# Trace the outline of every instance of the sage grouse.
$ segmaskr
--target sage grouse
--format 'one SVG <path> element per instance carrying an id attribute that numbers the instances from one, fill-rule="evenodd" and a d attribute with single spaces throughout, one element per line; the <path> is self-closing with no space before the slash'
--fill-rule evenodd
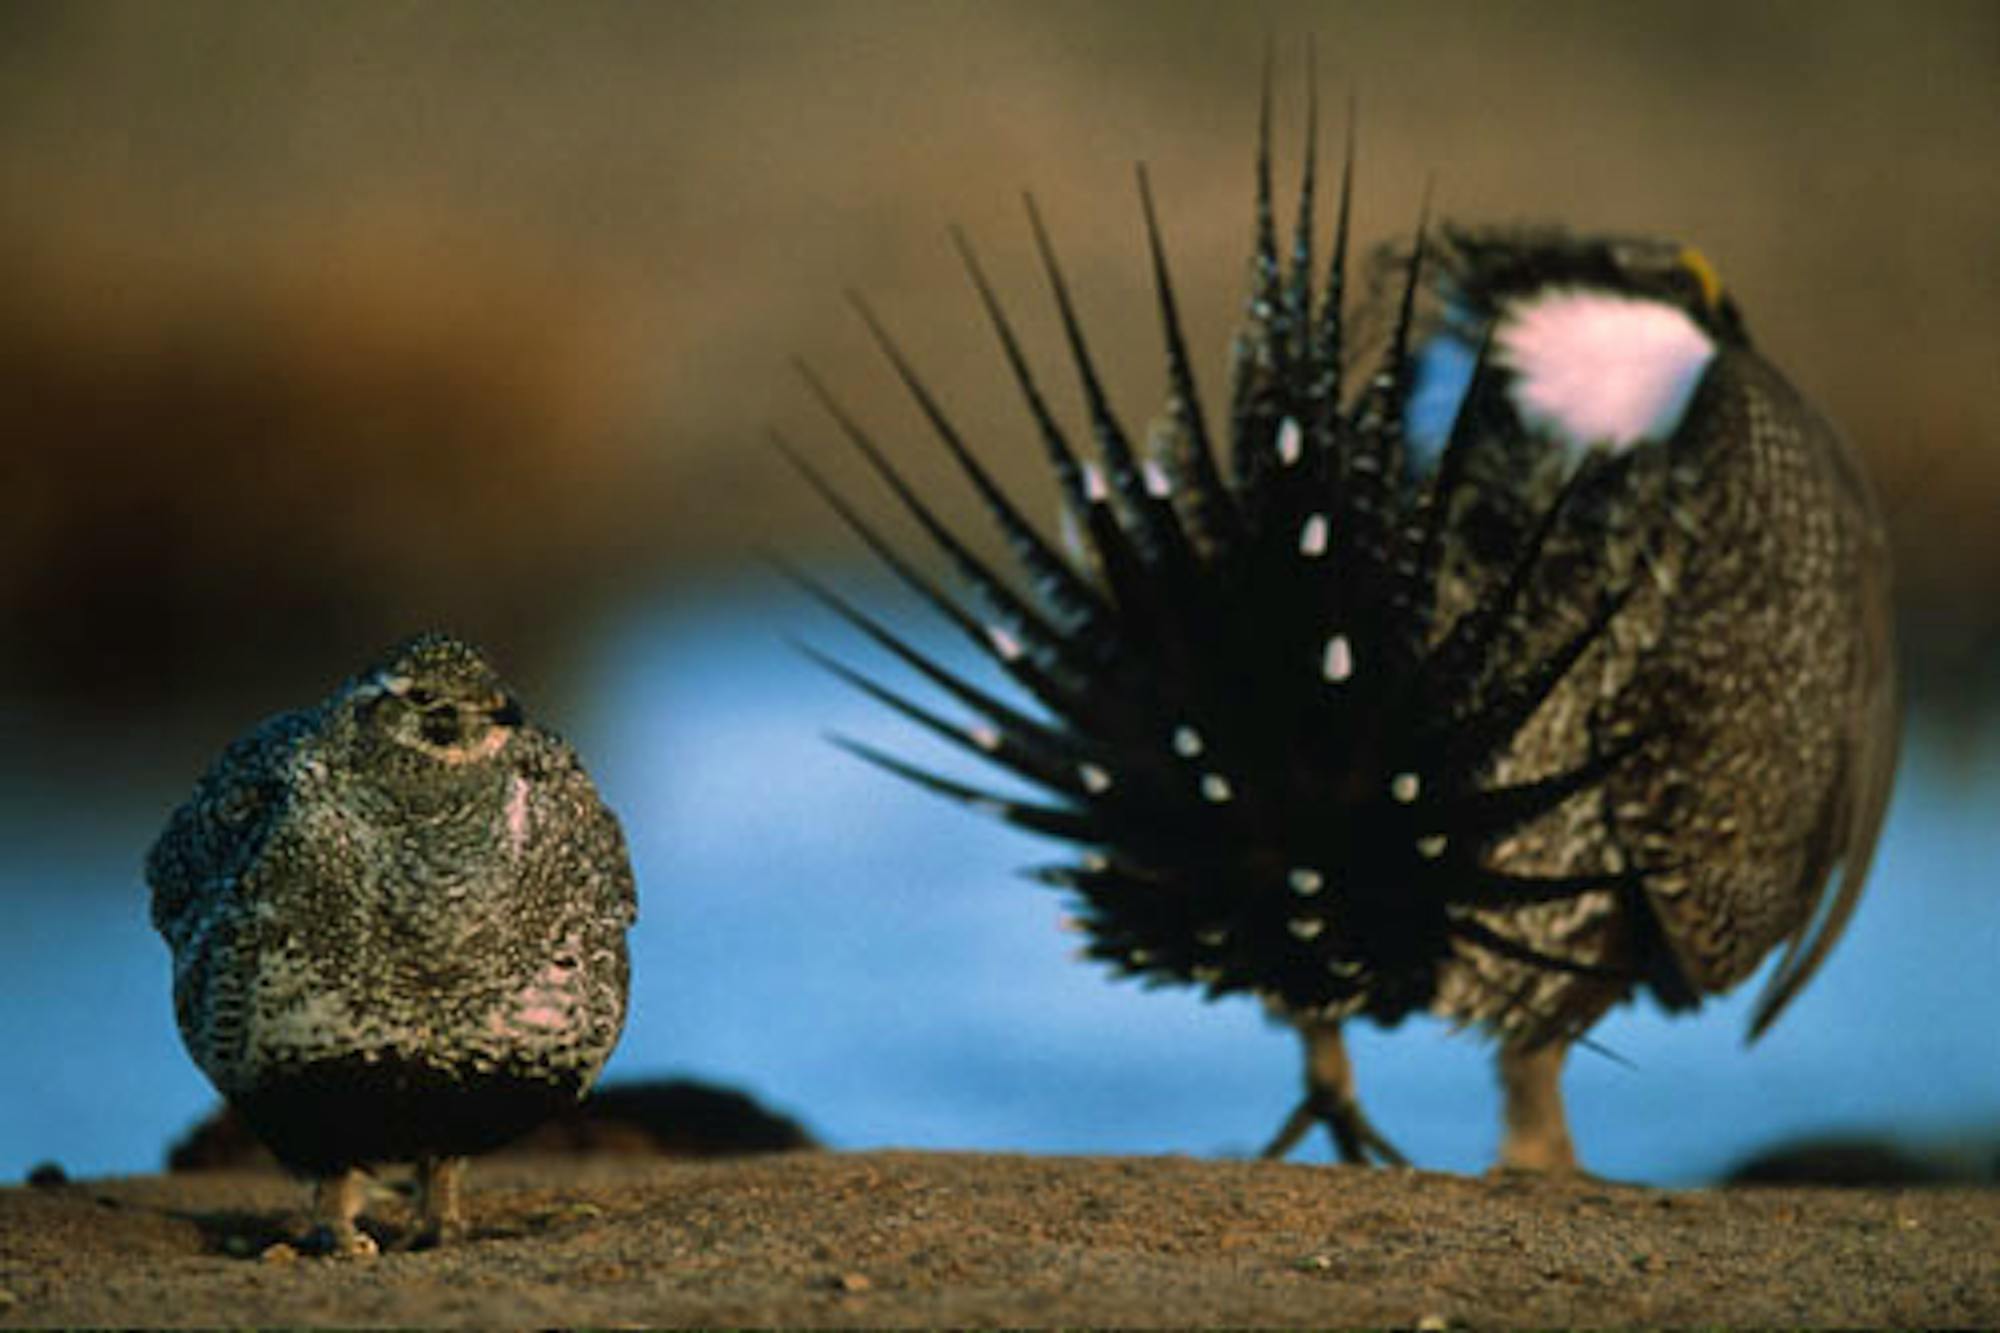
<path id="1" fill-rule="evenodd" d="M 440 1240 L 463 1226 L 459 1194 L 464 1158 L 506 1142 L 579 1098 L 605 1063 L 622 1029 L 628 986 L 626 935 L 637 909 L 623 834 L 568 744 L 530 721 L 486 660 L 460 640 L 432 632 L 405 642 L 315 706 L 274 716 L 227 748 L 171 819 L 147 859 L 154 923 L 172 947 L 177 1022 L 194 1061 L 287 1167 L 316 1179 L 318 1239 L 339 1254 L 372 1253 L 375 1243 L 357 1228 L 365 1165 L 416 1161 L 424 1240 Z"/>
<path id="2" fill-rule="evenodd" d="M 1141 443 L 1111 410 L 1044 224 L 1028 204 L 1097 457 L 1082 457 L 1052 411 L 996 296 L 962 237 L 958 244 L 1059 486 L 1064 541 L 1047 540 L 1007 496 L 865 305 L 860 314 L 993 520 L 1024 580 L 1009 581 L 953 531 L 816 379 L 806 378 L 852 443 L 972 591 L 970 605 L 935 584 L 794 450 L 792 460 L 889 568 L 1012 677 L 1034 704 L 1011 702 L 950 671 L 820 581 L 799 575 L 817 597 L 970 715 L 958 720 L 815 650 L 815 658 L 887 707 L 1047 793 L 1020 800 L 942 775 L 849 737 L 839 743 L 905 779 L 1080 849 L 1079 859 L 1035 872 L 1075 896 L 1089 954 L 1124 975 L 1260 997 L 1304 1036 L 1307 1095 L 1266 1151 L 1280 1156 L 1321 1120 L 1344 1161 L 1403 1160 L 1360 1111 L 1340 1033 L 1352 1017 L 1392 1026 L 1417 1011 L 1480 1027 L 1497 1039 L 1506 1118 L 1501 1163 L 1548 1170 L 1575 1166 L 1557 1083 L 1567 1049 L 1613 1004 L 1643 990 L 1677 1010 L 1737 983 L 1785 944 L 1753 1023 L 1764 1028 L 1806 983 L 1842 930 L 1864 881 L 1891 777 L 1896 729 L 1883 532 L 1857 463 L 1827 424 L 1752 347 L 1709 267 L 1679 246 L 1532 232 L 1419 231 L 1377 302 L 1379 355 L 1361 358 L 1344 300 L 1352 151 L 1342 181 L 1330 264 L 1316 292 L 1313 153 L 1309 136 L 1295 233 L 1282 257 L 1271 202 L 1268 96 L 1258 154 L 1249 310 L 1231 362 L 1224 458 L 1202 408 L 1144 170 L 1139 189 L 1164 341 L 1168 403 Z"/>

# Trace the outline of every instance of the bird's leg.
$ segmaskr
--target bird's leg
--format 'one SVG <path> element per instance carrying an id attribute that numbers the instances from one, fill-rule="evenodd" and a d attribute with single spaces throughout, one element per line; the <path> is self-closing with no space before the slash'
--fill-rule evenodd
<path id="1" fill-rule="evenodd" d="M 461 1190 L 468 1159 L 459 1155 L 421 1158 L 417 1166 L 418 1199 L 421 1223 L 415 1243 L 423 1248 L 460 1238 L 465 1230 Z"/>
<path id="2" fill-rule="evenodd" d="M 1565 1116 L 1560 1087 L 1561 1072 L 1570 1046 L 1568 1040 L 1554 1039 L 1531 1045 L 1502 1044 L 1498 1053 L 1497 1067 L 1504 1096 L 1504 1132 L 1497 1165 L 1501 1170 L 1565 1173 L 1577 1171 L 1576 1159 Z"/>
<path id="3" fill-rule="evenodd" d="M 1316 1121 L 1326 1124 L 1341 1161 L 1352 1164 L 1375 1162 L 1391 1165 L 1407 1165 L 1405 1157 L 1373 1127 L 1362 1111 L 1355 1093 L 1352 1069 L 1337 1022 L 1300 1021 L 1296 1024 L 1305 1046 L 1305 1096 L 1261 1154 L 1264 1159 L 1280 1159 L 1296 1146 Z"/>
<path id="4" fill-rule="evenodd" d="M 356 1222 L 365 1197 L 366 1177 L 359 1169 L 350 1168 L 335 1175 L 319 1178 L 315 1183 L 313 1211 L 315 1224 L 310 1247 L 332 1258 L 362 1258 L 375 1256 L 380 1251 L 373 1238 L 358 1229 Z"/>

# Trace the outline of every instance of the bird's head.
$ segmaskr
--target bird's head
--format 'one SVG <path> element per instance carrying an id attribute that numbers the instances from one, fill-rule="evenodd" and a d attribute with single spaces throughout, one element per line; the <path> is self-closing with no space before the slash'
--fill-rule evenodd
<path id="1" fill-rule="evenodd" d="M 494 670 L 473 647 L 449 635 L 430 631 L 399 644 L 358 677 L 350 693 L 358 728 L 367 741 L 429 765 L 462 766 L 490 759 L 503 749 L 524 720 L 520 706 Z"/>

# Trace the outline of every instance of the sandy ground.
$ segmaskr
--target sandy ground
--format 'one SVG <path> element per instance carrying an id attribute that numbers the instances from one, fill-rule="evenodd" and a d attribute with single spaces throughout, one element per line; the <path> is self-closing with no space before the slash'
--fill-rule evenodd
<path id="1" fill-rule="evenodd" d="M 1621 1185 L 1222 1161 L 809 1152 L 701 1163 L 605 1157 L 492 1161 L 475 1176 L 471 1239 L 452 1248 L 354 1261 L 263 1258 L 266 1246 L 304 1227 L 302 1188 L 272 1173 L 243 1172 L 104 1180 L 0 1190 L 0 1323 L 24 1325 L 154 1323 L 202 1325 L 1005 1324 L 1829 1324 L 2000 1325 L 2000 1191 L 1972 1189 L 1755 1189 L 1670 1192 Z M 392 1246 L 409 1221 L 400 1198 L 382 1200 L 376 1233 Z"/>

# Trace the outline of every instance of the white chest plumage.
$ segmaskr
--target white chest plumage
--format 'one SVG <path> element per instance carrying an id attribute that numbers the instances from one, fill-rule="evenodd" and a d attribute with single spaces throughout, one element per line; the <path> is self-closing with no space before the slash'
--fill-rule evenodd
<path id="1" fill-rule="evenodd" d="M 1678 427 L 1700 378 L 1717 351 L 1714 341 L 1682 308 L 1657 300 L 1581 288 L 1545 290 L 1510 304 L 1494 332 L 1496 361 L 1514 374 L 1509 395 L 1523 424 L 1576 450 L 1600 447 L 1622 450 L 1636 444 L 1667 439 Z"/>
<path id="2" fill-rule="evenodd" d="M 1594 448 L 1621 450 L 1649 441 L 1663 441 L 1675 432 L 1718 345 L 1685 310 L 1668 302 L 1585 287 L 1551 287 L 1508 302 L 1494 326 L 1491 357 L 1510 374 L 1509 400 L 1523 426 L 1575 454 Z M 1433 459 L 1441 452 L 1475 371 L 1476 349 L 1450 327 L 1430 339 L 1419 351 L 1415 381 L 1405 412 L 1410 441 L 1421 458 Z"/>

